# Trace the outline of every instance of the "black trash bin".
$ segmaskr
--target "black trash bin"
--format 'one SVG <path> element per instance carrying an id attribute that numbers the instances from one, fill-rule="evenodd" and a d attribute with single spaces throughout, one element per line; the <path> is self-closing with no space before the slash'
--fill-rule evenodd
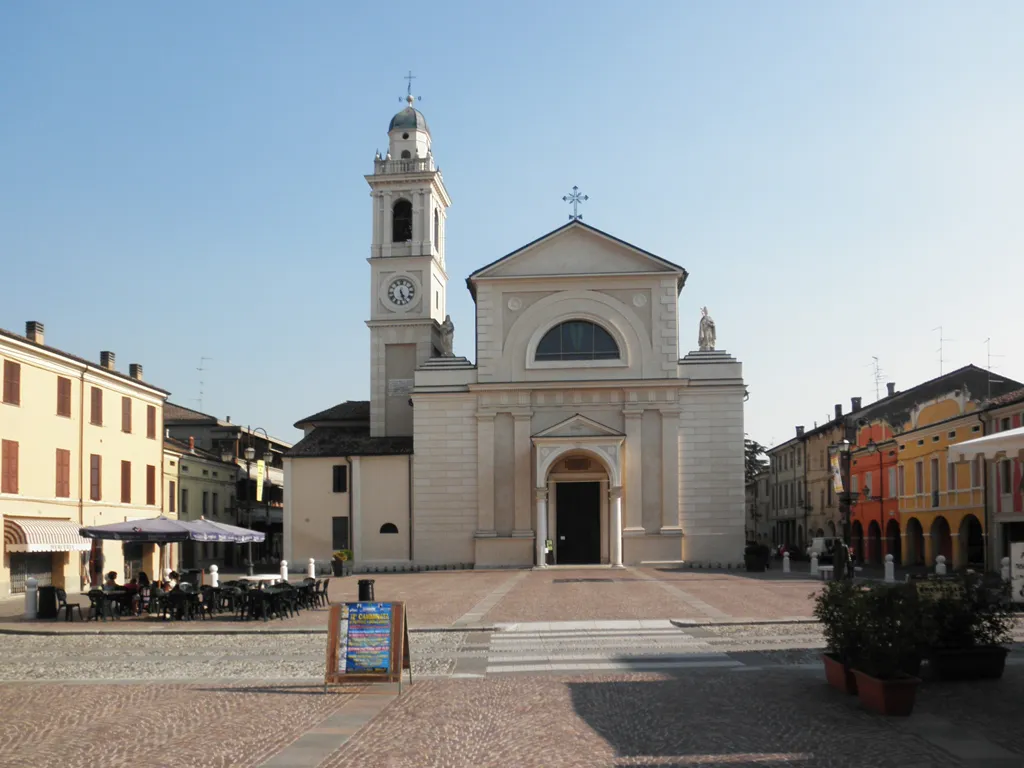
<path id="1" fill-rule="evenodd" d="M 40 586 L 37 592 L 37 617 L 41 619 L 57 619 L 58 611 L 56 591 L 56 587 L 50 586 Z"/>
<path id="2" fill-rule="evenodd" d="M 374 602 L 374 580 L 370 579 L 363 579 L 358 581 L 358 600 L 361 602 Z"/>

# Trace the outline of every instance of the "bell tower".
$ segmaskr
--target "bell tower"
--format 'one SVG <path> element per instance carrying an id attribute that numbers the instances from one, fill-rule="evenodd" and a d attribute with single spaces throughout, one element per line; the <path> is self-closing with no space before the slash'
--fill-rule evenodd
<path id="1" fill-rule="evenodd" d="M 432 153 L 430 132 L 423 114 L 415 108 L 410 84 L 405 100 L 408 105 L 392 118 L 388 130 L 388 152 L 376 154 L 373 173 L 365 176 L 371 190 L 373 225 L 369 262 L 371 266 L 370 318 L 367 322 L 371 336 L 371 387 L 370 430 L 371 436 L 411 436 L 413 432 L 411 397 L 415 369 L 428 359 L 440 355 L 439 328 L 446 315 L 445 228 L 446 214 L 451 202 Z"/>

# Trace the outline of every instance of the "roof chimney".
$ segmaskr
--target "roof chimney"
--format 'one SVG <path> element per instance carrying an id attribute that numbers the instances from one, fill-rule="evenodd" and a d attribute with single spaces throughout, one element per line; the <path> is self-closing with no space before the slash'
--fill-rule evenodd
<path id="1" fill-rule="evenodd" d="M 194 453 L 195 447 L 195 440 L 194 436 L 189 436 L 189 450 Z"/>
<path id="2" fill-rule="evenodd" d="M 226 416 L 226 421 L 229 425 L 231 422 L 231 418 L 228 414 L 228 416 Z"/>
<path id="3" fill-rule="evenodd" d="M 44 326 L 42 322 L 36 321 L 28 321 L 26 324 L 26 332 L 25 334 L 29 341 L 39 345 L 44 345 Z"/>
<path id="4" fill-rule="evenodd" d="M 143 366 L 137 363 L 133 363 L 129 365 L 129 373 L 131 378 L 142 381 L 143 377 Z"/>
<path id="5" fill-rule="evenodd" d="M 805 427 L 802 425 L 798 426 L 796 426 L 796 435 L 797 437 L 801 437 L 804 435 Z"/>
<path id="6" fill-rule="evenodd" d="M 842 404 L 835 404 L 834 408 L 835 418 L 838 419 L 842 417 Z"/>
<path id="7" fill-rule="evenodd" d="M 896 391 L 895 389 L 896 385 L 895 382 L 889 382 L 886 384 L 887 388 L 887 393 L 890 397 L 894 395 Z"/>
<path id="8" fill-rule="evenodd" d="M 110 351 L 101 351 L 100 356 L 100 366 L 111 371 L 115 370 L 115 361 L 116 357 L 114 352 Z"/>
<path id="9" fill-rule="evenodd" d="M 856 411 L 861 409 L 861 405 L 862 399 L 861 397 L 852 397 L 851 400 L 852 411 Z"/>

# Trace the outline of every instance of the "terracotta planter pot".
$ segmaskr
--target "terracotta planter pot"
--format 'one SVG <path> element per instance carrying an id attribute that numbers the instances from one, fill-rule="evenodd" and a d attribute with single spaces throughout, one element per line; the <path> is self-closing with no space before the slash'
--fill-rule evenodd
<path id="1" fill-rule="evenodd" d="M 888 680 L 882 680 L 871 676 L 859 670 L 853 670 L 857 683 L 858 696 L 861 703 L 865 708 L 887 716 L 909 716 L 913 710 L 919 678 L 909 676 Z"/>
<path id="2" fill-rule="evenodd" d="M 827 683 L 831 686 L 850 695 L 854 695 L 858 693 L 857 682 L 852 670 L 831 654 L 827 653 L 821 655 L 824 663 Z"/>
<path id="3" fill-rule="evenodd" d="M 954 681 L 988 679 L 998 679 L 1002 677 L 1008 650 L 1001 646 L 980 646 L 972 648 L 952 649 L 936 649 L 930 652 L 929 663 L 933 676 L 939 680 Z"/>

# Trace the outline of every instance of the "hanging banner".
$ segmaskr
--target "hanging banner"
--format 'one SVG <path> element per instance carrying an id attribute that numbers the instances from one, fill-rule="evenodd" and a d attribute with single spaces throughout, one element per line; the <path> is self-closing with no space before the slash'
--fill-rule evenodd
<path id="1" fill-rule="evenodd" d="M 833 491 L 837 496 L 844 492 L 841 466 L 841 454 L 837 451 L 832 451 L 830 455 L 830 466 L 832 478 Z"/>
<path id="2" fill-rule="evenodd" d="M 265 464 L 263 460 L 258 460 L 256 464 L 257 475 L 256 480 L 256 498 L 257 502 L 261 502 L 262 500 L 264 480 L 266 474 L 265 469 Z"/>

